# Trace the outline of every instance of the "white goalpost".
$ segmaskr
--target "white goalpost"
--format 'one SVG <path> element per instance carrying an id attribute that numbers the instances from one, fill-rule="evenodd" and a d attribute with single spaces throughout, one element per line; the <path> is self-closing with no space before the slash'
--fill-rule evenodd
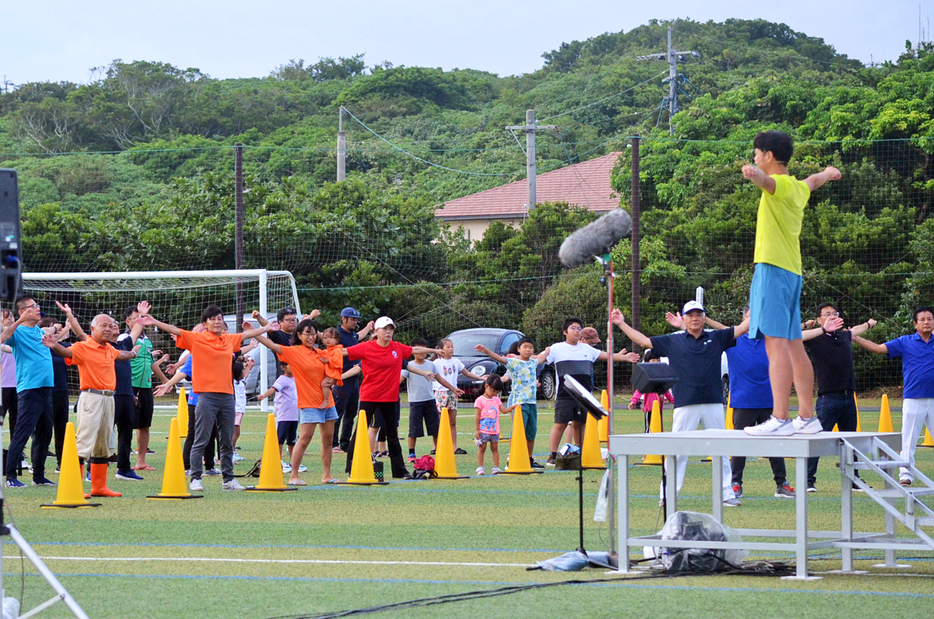
<path id="1" fill-rule="evenodd" d="M 86 326 L 96 313 L 109 313 L 122 324 L 124 309 L 146 299 L 152 304 L 152 314 L 162 320 L 189 330 L 200 321 L 201 312 L 209 303 L 221 306 L 230 330 L 237 330 L 244 320 L 254 320 L 248 316 L 255 308 L 268 320 L 282 307 L 293 307 L 301 315 L 295 279 L 289 271 L 273 271 L 262 269 L 231 270 L 39 273 L 22 273 L 24 291 L 34 296 L 46 312 L 54 316 L 58 313 L 55 301 L 69 304 L 80 322 Z M 271 357 L 267 348 L 259 347 L 257 392 L 265 391 L 275 378 L 269 371 Z M 154 348 L 175 352 L 174 344 L 166 334 L 152 333 Z M 269 407 L 265 399 L 260 406 L 265 411 Z"/>

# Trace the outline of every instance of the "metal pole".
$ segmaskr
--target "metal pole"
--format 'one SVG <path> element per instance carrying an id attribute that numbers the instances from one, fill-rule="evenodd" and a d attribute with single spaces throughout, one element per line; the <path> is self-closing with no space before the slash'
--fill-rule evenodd
<path id="1" fill-rule="evenodd" d="M 526 114 L 527 166 L 527 195 L 528 211 L 534 210 L 536 206 L 536 140 L 535 111 L 532 109 L 528 109 Z"/>
<path id="2" fill-rule="evenodd" d="M 608 271 L 607 278 L 608 300 L 607 343 L 608 364 L 607 368 L 608 380 L 607 390 L 608 394 L 608 405 L 607 409 L 608 417 L 608 437 L 614 434 L 614 416 L 613 412 L 614 380 L 613 361 L 614 345 L 612 315 L 615 274 L 613 270 L 611 257 L 606 255 Z M 617 548 L 615 521 L 615 498 L 613 457 L 608 455 L 607 470 L 608 481 L 607 490 L 607 522 L 609 526 L 608 538 L 610 556 L 616 554 Z"/>
<path id="3" fill-rule="evenodd" d="M 238 142 L 235 146 L 235 267 L 238 271 L 243 268 L 244 258 L 244 236 L 243 232 L 244 222 L 244 216 L 243 145 Z M 236 285 L 236 314 L 235 327 L 237 332 L 242 332 L 242 324 L 245 305 L 243 285 L 239 279 Z"/>
<path id="4" fill-rule="evenodd" d="M 343 128 L 343 116 L 344 108 L 340 106 L 339 113 L 339 128 L 337 140 L 337 175 L 336 180 L 339 182 L 345 180 L 346 156 L 346 135 Z"/>
<path id="5" fill-rule="evenodd" d="M 636 135 L 632 137 L 631 159 L 631 218 L 632 222 L 631 239 L 632 265 L 631 323 L 634 329 L 641 330 L 641 258 L 640 254 L 641 232 L 641 190 L 639 174 L 640 170 L 640 136 Z"/>
<path id="6" fill-rule="evenodd" d="M 668 50 L 667 50 L 669 61 L 669 122 L 670 134 L 674 134 L 674 126 L 671 118 L 678 112 L 677 103 L 677 55 L 672 45 L 672 27 L 668 26 Z"/>

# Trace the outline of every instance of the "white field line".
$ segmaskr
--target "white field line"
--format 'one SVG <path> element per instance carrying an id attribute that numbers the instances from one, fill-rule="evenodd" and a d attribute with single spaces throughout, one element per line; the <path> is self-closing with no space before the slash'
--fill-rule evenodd
<path id="1" fill-rule="evenodd" d="M 83 557 L 57 556 L 44 556 L 42 560 L 51 561 L 93 561 L 130 562 L 151 562 L 160 561 L 183 562 L 257 563 L 262 564 L 320 564 L 333 565 L 337 564 L 356 565 L 385 565 L 434 566 L 483 567 L 502 567 L 521 568 L 529 567 L 529 563 L 516 564 L 510 563 L 445 562 L 391 561 L 336 560 L 290 559 L 250 559 L 228 558 L 194 557 Z"/>

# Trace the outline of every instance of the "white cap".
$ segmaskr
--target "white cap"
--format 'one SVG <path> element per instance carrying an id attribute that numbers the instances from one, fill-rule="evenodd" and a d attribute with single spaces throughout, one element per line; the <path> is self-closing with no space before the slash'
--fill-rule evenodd
<path id="1" fill-rule="evenodd" d="M 377 329 L 383 328 L 389 326 L 396 326 L 392 319 L 387 316 L 381 316 L 376 320 L 374 324 L 374 328 Z"/>
<path id="2" fill-rule="evenodd" d="M 688 312 L 698 310 L 702 312 L 705 312 L 703 305 L 695 300 L 693 300 L 686 303 L 683 307 L 682 316 L 686 315 Z"/>

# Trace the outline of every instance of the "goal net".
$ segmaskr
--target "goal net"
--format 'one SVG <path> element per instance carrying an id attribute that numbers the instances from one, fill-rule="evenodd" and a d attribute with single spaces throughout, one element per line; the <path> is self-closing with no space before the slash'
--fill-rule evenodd
<path id="1" fill-rule="evenodd" d="M 24 292 L 34 296 L 43 312 L 64 322 L 65 317 L 56 305 L 56 301 L 69 305 L 83 328 L 87 331 L 94 316 L 103 313 L 112 315 L 124 329 L 124 310 L 143 300 L 150 301 L 152 315 L 163 321 L 189 330 L 199 323 L 202 310 L 212 303 L 222 308 L 229 329 L 236 332 L 245 319 L 256 325 L 250 314 L 257 309 L 267 318 L 272 318 L 280 308 L 293 307 L 300 316 L 299 302 L 295 280 L 289 271 L 246 270 L 58 273 L 23 273 Z M 275 366 L 271 354 L 264 346 L 255 351 L 256 367 L 248 380 L 248 393 L 264 392 L 275 379 Z M 180 352 L 169 335 L 150 328 L 146 333 L 153 341 L 153 347 L 170 355 L 171 361 L 177 360 Z M 71 374 L 72 387 L 77 390 L 77 374 Z"/>

